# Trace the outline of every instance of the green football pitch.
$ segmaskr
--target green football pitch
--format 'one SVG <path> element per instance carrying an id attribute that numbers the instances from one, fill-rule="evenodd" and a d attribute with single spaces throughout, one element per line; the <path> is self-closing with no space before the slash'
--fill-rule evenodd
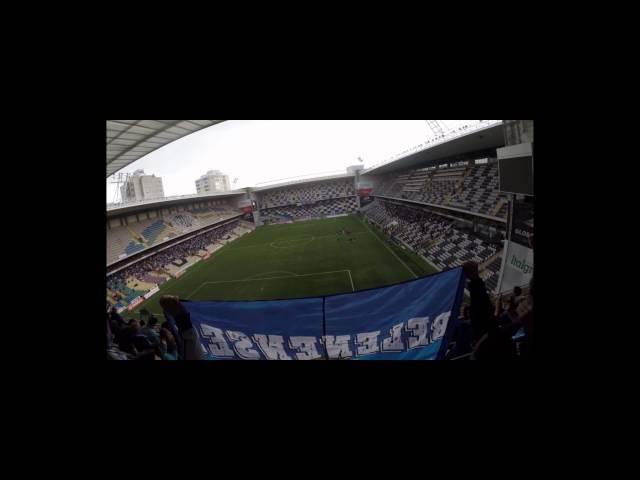
<path id="1" fill-rule="evenodd" d="M 209 259 L 198 262 L 179 278 L 169 280 L 160 287 L 160 291 L 130 312 L 122 312 L 125 318 L 138 317 L 139 310 L 146 309 L 153 314 L 161 316 L 159 301 L 162 294 L 174 295 L 186 300 L 266 300 L 308 297 L 356 291 L 393 284 L 433 273 L 438 271 L 411 251 L 390 243 L 378 228 L 367 223 L 360 216 L 351 216 L 279 225 L 262 226 L 219 249 Z M 343 229 L 350 230 L 352 239 L 341 233 Z"/>

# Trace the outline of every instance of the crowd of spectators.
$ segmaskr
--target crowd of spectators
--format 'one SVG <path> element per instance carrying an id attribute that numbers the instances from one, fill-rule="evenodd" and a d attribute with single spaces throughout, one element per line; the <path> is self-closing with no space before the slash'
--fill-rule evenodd
<path id="1" fill-rule="evenodd" d="M 474 219 L 462 218 L 452 218 L 423 208 L 395 203 L 378 199 L 366 210 L 365 215 L 379 225 L 384 233 L 401 241 L 440 269 L 455 268 L 470 260 L 483 265 L 483 277 L 490 282 L 491 289 L 495 289 L 497 278 L 494 264 L 490 264 L 491 269 L 487 271 L 488 264 L 483 263 L 503 250 L 504 231 Z"/>
<path id="2" fill-rule="evenodd" d="M 463 267 L 470 296 L 470 304 L 465 306 L 455 328 L 444 360 L 504 360 L 534 358 L 534 280 L 532 279 L 526 297 L 521 288 L 516 287 L 511 293 L 499 296 L 492 302 L 483 281 L 478 274 L 478 265 L 474 262 L 468 262 Z M 164 295 L 159 302 L 163 309 L 173 317 L 174 325 L 167 322 L 160 324 L 156 317 L 143 310 L 140 321 L 134 318 L 125 321 L 114 308 L 106 315 L 107 337 L 107 358 L 111 360 L 155 360 L 204 359 L 204 353 L 197 334 L 193 328 L 188 314 L 177 297 Z"/>
<path id="3" fill-rule="evenodd" d="M 107 340 L 106 351 L 108 360 L 199 360 L 204 358 L 203 349 L 198 336 L 192 326 L 189 314 L 180 303 L 178 297 L 163 295 L 160 300 L 160 304 L 163 310 L 171 315 L 174 320 L 173 325 L 167 321 L 161 324 L 155 316 L 149 314 L 146 310 L 141 310 L 141 320 L 133 318 L 126 320 L 113 307 L 106 315 L 106 328 Z"/>
<path id="4" fill-rule="evenodd" d="M 532 279 L 526 297 L 518 286 L 511 293 L 499 296 L 492 302 L 483 281 L 479 276 L 477 262 L 467 262 L 463 267 L 470 296 L 470 304 L 465 306 L 455 328 L 444 360 L 506 360 L 520 358 L 534 358 L 534 280 Z M 133 318 L 126 322 L 113 307 L 106 317 L 107 331 L 107 358 L 113 360 L 153 360 L 204 359 L 204 353 L 197 334 L 193 328 L 188 314 L 177 297 L 163 295 L 160 301 L 161 307 L 174 318 L 174 325 L 165 322 L 161 325 L 157 318 L 142 310 L 140 320 Z"/>
<path id="5" fill-rule="evenodd" d="M 436 239 L 446 234 L 452 233 L 454 221 L 446 217 L 435 214 L 425 210 L 377 200 L 374 204 L 365 214 L 381 227 L 384 233 L 390 236 L 394 236 L 402 240 L 419 253 L 423 253 L 427 246 Z"/>
<path id="6" fill-rule="evenodd" d="M 290 219 L 297 218 L 320 218 L 333 215 L 349 214 L 357 212 L 357 201 L 355 197 L 348 197 L 319 201 L 313 204 L 300 206 L 294 205 L 266 209 L 261 212 L 263 218 L 273 221 L 282 218 Z"/>
<path id="7" fill-rule="evenodd" d="M 236 221 L 228 224 L 192 238 L 127 267 L 111 275 L 107 279 L 107 288 L 112 291 L 113 299 L 117 301 L 122 299 L 123 297 L 118 291 L 129 279 L 134 278 L 140 280 L 146 275 L 156 272 L 163 273 L 163 269 L 172 262 L 186 259 L 186 257 L 196 255 L 199 251 L 204 250 L 206 246 L 211 244 L 218 240 L 228 238 L 231 232 L 238 226 L 238 222 Z"/>
<path id="8" fill-rule="evenodd" d="M 177 360 L 179 356 L 176 338 L 170 327 L 166 322 L 161 325 L 156 317 L 148 315 L 146 311 L 142 311 L 143 320 L 132 319 L 125 321 L 113 307 L 107 314 L 107 358 L 111 360 Z"/>
<path id="9" fill-rule="evenodd" d="M 467 262 L 463 267 L 468 282 L 467 286 L 470 294 L 470 304 L 464 307 L 462 316 L 459 320 L 447 353 L 446 359 L 501 360 L 520 358 L 533 358 L 534 352 L 534 279 L 529 283 L 528 295 L 524 296 L 522 288 L 516 286 L 512 292 L 496 296 L 493 303 L 486 289 L 485 282 L 478 276 L 478 265 L 474 262 Z"/>
<path id="10" fill-rule="evenodd" d="M 353 178 L 348 179 L 329 181 L 299 186 L 294 186 L 264 191 L 261 195 L 260 200 L 260 207 L 261 209 L 308 203 L 347 196 L 354 196 L 356 193 Z"/>

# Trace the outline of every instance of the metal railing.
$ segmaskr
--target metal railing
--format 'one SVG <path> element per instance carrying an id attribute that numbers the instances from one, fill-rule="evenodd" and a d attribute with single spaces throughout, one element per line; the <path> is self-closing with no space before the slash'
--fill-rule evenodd
<path id="1" fill-rule="evenodd" d="M 421 144 L 408 149 L 376 164 L 364 170 L 361 174 L 365 174 L 383 165 L 385 165 L 399 159 L 450 141 L 457 138 L 494 126 L 503 122 L 502 120 L 483 120 L 476 124 L 464 126 L 450 131 L 446 134 L 440 137 L 433 138 Z"/>

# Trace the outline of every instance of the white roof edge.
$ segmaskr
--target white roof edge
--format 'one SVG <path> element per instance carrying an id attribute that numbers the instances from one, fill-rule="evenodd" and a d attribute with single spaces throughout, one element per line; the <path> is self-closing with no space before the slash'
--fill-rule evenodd
<path id="1" fill-rule="evenodd" d="M 326 181 L 336 179 L 347 178 L 351 178 L 355 177 L 355 173 L 343 173 L 345 174 L 340 174 L 320 177 L 310 178 L 279 183 L 262 187 L 251 187 L 252 192 L 259 192 L 288 186 L 308 183 L 312 183 L 322 181 Z"/>
<path id="2" fill-rule="evenodd" d="M 426 151 L 430 149 L 465 137 L 472 134 L 475 134 L 483 130 L 490 129 L 502 124 L 503 120 L 496 120 L 492 121 L 487 121 L 487 123 L 481 123 L 471 126 L 472 128 L 467 129 L 456 132 L 452 135 L 439 141 L 428 143 L 424 143 L 406 150 L 406 151 L 379 163 L 360 172 L 361 175 L 365 175 L 370 173 L 381 167 L 390 165 L 405 158 L 420 152 Z"/>

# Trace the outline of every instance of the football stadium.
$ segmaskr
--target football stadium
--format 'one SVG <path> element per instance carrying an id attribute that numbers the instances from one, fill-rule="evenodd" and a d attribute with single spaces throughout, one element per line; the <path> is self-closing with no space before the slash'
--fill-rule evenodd
<path id="1" fill-rule="evenodd" d="M 232 121 L 214 120 L 107 120 L 107 179 L 115 179 L 117 200 L 106 205 L 106 298 L 107 358 L 114 360 L 276 360 L 280 359 L 425 360 L 466 360 L 530 358 L 533 348 L 533 120 L 474 120 L 456 129 L 447 127 L 448 121 L 422 121 L 432 134 L 422 143 L 369 166 L 362 161 L 340 172 L 262 182 L 237 189 L 221 171 L 209 171 L 196 181 L 197 194 L 164 196 L 161 179 L 140 171 L 121 173 L 134 163 L 176 141 Z"/>

